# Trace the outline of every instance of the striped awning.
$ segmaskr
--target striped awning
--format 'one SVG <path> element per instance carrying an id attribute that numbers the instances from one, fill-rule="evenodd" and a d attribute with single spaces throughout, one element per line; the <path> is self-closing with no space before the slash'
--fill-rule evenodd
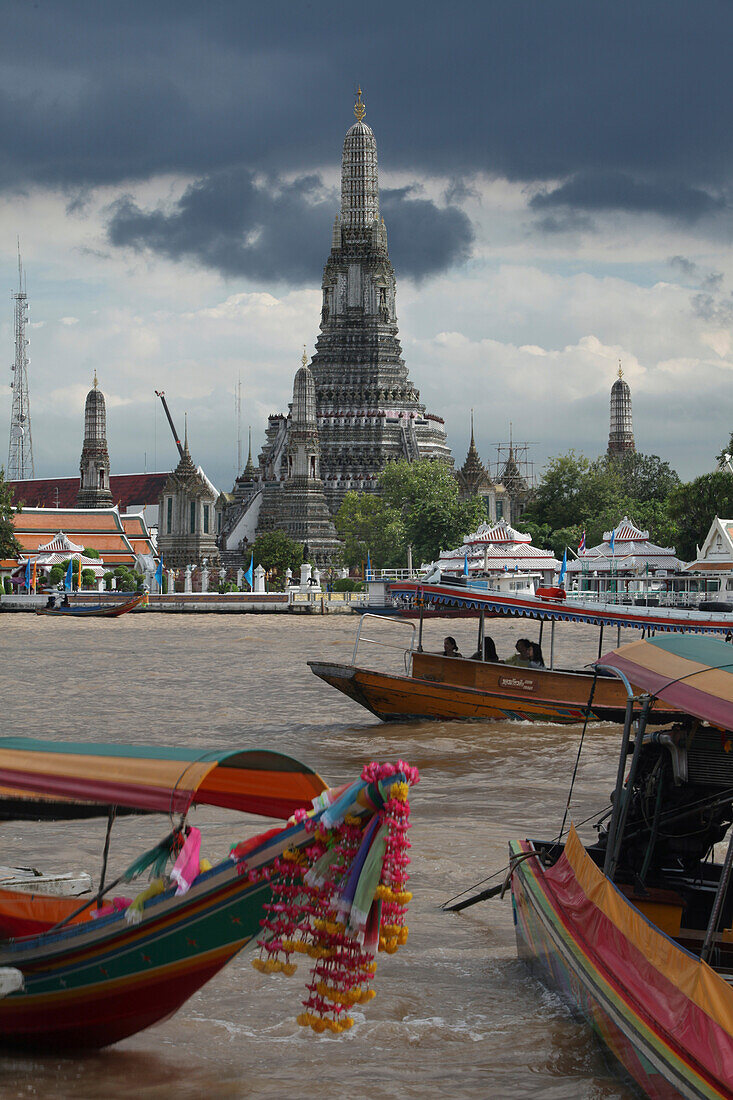
<path id="1" fill-rule="evenodd" d="M 729 730 L 733 730 L 733 645 L 718 639 L 684 635 L 665 635 L 631 643 L 603 656 L 598 664 L 614 668 L 623 673 L 634 686 L 692 716 Z"/>
<path id="2" fill-rule="evenodd" d="M 527 617 L 547 621 L 564 621 L 635 628 L 647 631 L 703 633 L 728 633 L 733 631 L 733 613 L 703 612 L 696 609 L 682 609 L 585 602 L 581 599 L 569 598 L 563 601 L 528 595 L 518 595 L 494 591 L 473 581 L 466 586 L 454 582 L 422 583 L 415 581 L 401 581 L 388 586 L 391 596 L 412 599 L 418 602 L 483 610 L 490 614 Z"/>
<path id="3" fill-rule="evenodd" d="M 207 804 L 245 812 L 286 819 L 297 809 L 306 806 L 327 787 L 318 774 L 287 755 L 261 750 L 200 751 L 175 747 L 48 741 L 20 737 L 0 738 L 0 817 L 30 816 L 30 809 L 38 817 L 82 817 L 114 807 L 141 812 L 185 813 L 193 804 Z"/>

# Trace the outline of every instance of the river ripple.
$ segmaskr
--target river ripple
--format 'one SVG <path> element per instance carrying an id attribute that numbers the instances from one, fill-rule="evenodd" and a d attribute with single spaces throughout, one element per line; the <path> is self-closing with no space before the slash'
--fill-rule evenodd
<path id="1" fill-rule="evenodd" d="M 334 785 L 356 777 L 364 760 L 403 758 L 420 768 L 422 779 L 412 798 L 412 890 L 409 943 L 394 957 L 380 956 L 375 997 L 350 1032 L 339 1038 L 314 1036 L 295 1025 L 303 979 L 264 978 L 251 969 L 247 955 L 237 958 L 169 1021 L 97 1054 L 76 1059 L 5 1056 L 0 1061 L 0 1096 L 280 1098 L 306 1096 L 429 1097 L 626 1100 L 631 1094 L 611 1076 L 590 1032 L 517 961 L 510 902 L 490 901 L 458 915 L 441 913 L 440 903 L 504 866 L 510 837 L 555 835 L 560 826 L 580 728 L 490 722 L 383 724 L 311 675 L 307 658 L 350 660 L 356 616 L 190 615 L 135 614 L 116 620 L 71 621 L 25 615 L 0 616 L 3 733 L 44 737 L 221 747 L 267 747 L 307 761 Z M 82 867 L 98 875 L 104 825 L 84 822 L 50 827 L 7 825 L 2 863 L 31 862 L 43 869 Z M 587 735 L 573 803 L 576 822 L 606 805 L 614 776 L 619 731 L 595 725 Z M 260 830 L 263 822 L 204 809 L 195 811 L 195 822 L 203 826 L 205 855 L 223 857 L 232 841 Z M 114 875 L 164 830 L 164 822 L 123 819 L 114 833 L 109 872 Z M 564 624 L 557 629 L 558 662 L 583 663 L 596 655 L 598 631 Z M 440 650 L 444 634 L 455 635 L 464 654 L 475 649 L 475 623 L 469 620 L 435 620 L 426 624 L 425 648 Z M 516 636 L 538 634 L 532 623 L 487 622 L 502 657 L 511 654 Z M 386 657 L 366 651 L 372 668 Z M 400 654 L 387 655 L 396 670 Z"/>

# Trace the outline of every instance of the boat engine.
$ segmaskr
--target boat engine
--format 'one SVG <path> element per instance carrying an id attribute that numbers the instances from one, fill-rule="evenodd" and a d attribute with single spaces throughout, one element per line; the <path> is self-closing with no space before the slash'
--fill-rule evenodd
<path id="1" fill-rule="evenodd" d="M 723 839 L 733 819 L 733 734 L 695 723 L 645 734 L 631 798 L 620 855 L 619 871 L 643 882 L 654 883 L 656 869 L 673 869 L 693 873 L 715 844 Z"/>

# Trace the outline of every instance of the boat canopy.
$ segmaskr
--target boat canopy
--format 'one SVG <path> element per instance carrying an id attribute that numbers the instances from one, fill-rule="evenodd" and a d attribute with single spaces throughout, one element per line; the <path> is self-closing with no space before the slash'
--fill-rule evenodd
<path id="1" fill-rule="evenodd" d="M 286 819 L 298 808 L 306 806 L 327 787 L 318 774 L 287 755 L 263 750 L 204 751 L 175 747 L 51 741 L 14 737 L 0 739 L 0 819 L 68 819 L 104 815 L 114 806 L 124 812 L 186 813 L 193 804 L 210 805 L 271 817 Z"/>
<path id="2" fill-rule="evenodd" d="M 500 593 L 471 583 L 466 585 L 441 583 L 422 584 L 412 581 L 402 581 L 390 585 L 389 591 L 392 596 L 421 600 L 427 603 L 482 610 L 493 615 L 519 616 L 543 620 L 577 622 L 596 625 L 636 628 L 652 632 L 727 633 L 733 630 L 733 614 L 718 612 L 702 612 L 696 609 L 666 608 L 585 602 L 573 599 L 561 600 L 523 594 Z"/>
<path id="3" fill-rule="evenodd" d="M 692 716 L 727 730 L 733 730 L 733 646 L 718 639 L 678 635 L 649 638 L 625 645 L 601 658 L 598 665 L 617 669 L 636 687 Z"/>

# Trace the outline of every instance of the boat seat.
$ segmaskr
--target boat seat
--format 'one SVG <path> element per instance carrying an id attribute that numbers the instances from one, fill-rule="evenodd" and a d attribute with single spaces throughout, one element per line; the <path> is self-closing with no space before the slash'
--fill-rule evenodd
<path id="1" fill-rule="evenodd" d="M 80 914 L 72 916 L 85 900 L 78 897 L 61 897 L 0 889 L 0 938 L 7 939 L 41 934 L 70 917 L 68 925 L 82 923 L 90 920 L 93 908 L 92 904 Z"/>
<path id="2" fill-rule="evenodd" d="M 651 886 L 645 887 L 643 892 L 634 884 L 616 884 L 623 894 L 643 915 L 665 933 L 675 938 L 680 936 L 682 915 L 686 905 L 684 897 L 675 891 Z"/>

